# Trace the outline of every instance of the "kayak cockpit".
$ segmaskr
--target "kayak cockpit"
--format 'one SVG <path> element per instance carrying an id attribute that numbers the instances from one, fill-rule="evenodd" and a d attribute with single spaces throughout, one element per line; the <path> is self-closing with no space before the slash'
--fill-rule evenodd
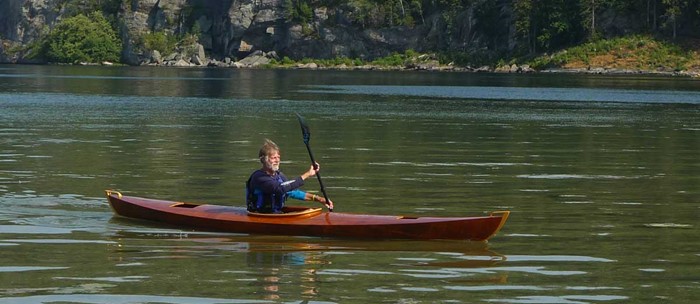
<path id="1" fill-rule="evenodd" d="M 248 211 L 247 213 L 249 216 L 262 217 L 281 218 L 298 217 L 308 217 L 317 215 L 322 213 L 322 208 L 314 208 L 299 206 L 286 206 L 282 208 L 282 213 L 264 213 L 252 212 Z M 202 206 L 202 204 L 191 203 L 185 202 L 178 202 L 169 206 L 175 208 L 180 208 L 191 209 L 196 208 Z"/>
<path id="2" fill-rule="evenodd" d="M 183 208 L 195 208 L 201 206 L 201 204 L 188 203 L 182 202 L 177 202 L 177 203 L 170 205 L 170 207 Z"/>
<path id="3" fill-rule="evenodd" d="M 313 208 L 298 206 L 286 206 L 282 208 L 283 213 L 261 213 L 248 211 L 248 216 L 263 217 L 281 218 L 290 217 L 308 217 L 317 215 L 323 212 L 323 208 Z"/>

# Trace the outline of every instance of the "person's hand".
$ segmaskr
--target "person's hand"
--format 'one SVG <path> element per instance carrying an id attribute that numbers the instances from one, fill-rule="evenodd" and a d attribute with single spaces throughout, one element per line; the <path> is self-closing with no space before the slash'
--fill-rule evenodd
<path id="1" fill-rule="evenodd" d="M 309 169 L 309 170 L 301 175 L 302 179 L 304 179 L 304 180 L 310 177 L 315 176 L 320 168 L 320 167 L 317 162 L 314 167 L 314 165 L 311 165 Z"/>
<path id="2" fill-rule="evenodd" d="M 308 171 L 307 172 L 311 178 L 312 175 L 313 176 L 315 176 L 320 169 L 320 167 L 317 162 L 316 165 L 311 165 Z"/>
<path id="3" fill-rule="evenodd" d="M 325 205 L 326 205 L 329 210 L 333 210 L 334 205 L 332 201 L 331 200 L 327 200 L 323 197 L 318 197 L 319 202 L 320 202 Z"/>

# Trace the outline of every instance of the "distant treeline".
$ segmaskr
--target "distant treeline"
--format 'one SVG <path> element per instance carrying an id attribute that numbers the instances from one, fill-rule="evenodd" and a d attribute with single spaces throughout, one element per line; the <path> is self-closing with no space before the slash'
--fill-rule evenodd
<path id="1" fill-rule="evenodd" d="M 453 61 L 460 62 L 460 56 L 466 57 L 465 61 L 472 64 L 480 61 L 478 54 L 486 54 L 483 61 L 490 62 L 505 58 L 530 57 L 593 41 L 637 34 L 649 35 L 666 40 L 700 37 L 700 0 L 282 0 L 284 15 L 290 23 L 309 24 L 317 22 L 314 10 L 323 7 L 336 12 L 336 16 L 323 22 L 340 23 L 359 28 L 384 28 L 398 26 L 414 27 L 437 22 L 443 23 L 441 41 L 429 50 L 420 50 L 448 54 Z M 102 27 L 110 27 L 117 33 L 109 37 L 118 36 L 120 27 L 119 12 L 130 7 L 130 2 L 123 0 L 60 0 L 59 9 L 66 18 L 88 12 L 101 11 L 105 18 L 101 20 L 93 18 L 80 21 L 101 21 Z M 180 40 L 188 34 L 196 37 L 198 31 L 194 19 L 205 0 L 188 0 L 179 13 L 178 30 Z M 58 61 L 67 55 L 56 52 L 47 54 L 47 47 L 58 34 L 43 37 L 44 54 Z M 82 36 L 91 32 L 64 30 L 79 38 L 73 39 L 83 44 L 90 42 Z M 468 33 L 479 33 L 481 40 L 474 44 L 469 41 Z M 159 40 L 152 37 L 143 37 L 143 45 L 156 44 Z M 175 42 L 165 42 L 156 45 L 166 45 L 162 49 L 172 49 Z M 111 60 L 111 55 L 98 57 Z M 101 34 L 99 28 L 91 33 Z"/>
<path id="2" fill-rule="evenodd" d="M 463 26 L 458 22 L 465 22 L 464 18 L 459 18 L 466 12 L 473 12 L 474 17 L 472 21 L 481 32 L 491 33 L 493 37 L 504 37 L 503 32 L 512 29 L 502 26 L 504 19 L 513 20 L 518 54 L 532 54 L 550 51 L 596 39 L 633 34 L 652 34 L 665 38 L 674 39 L 680 35 L 688 36 L 700 35 L 700 0 L 351 0 L 347 1 L 333 0 L 286 0 L 290 18 L 300 22 L 308 22 L 312 16 L 312 8 L 322 6 L 331 7 L 345 5 L 352 10 L 352 22 L 363 27 L 383 27 L 400 25 L 413 26 L 426 22 L 426 17 L 439 12 L 447 24 L 448 31 L 457 31 Z"/>

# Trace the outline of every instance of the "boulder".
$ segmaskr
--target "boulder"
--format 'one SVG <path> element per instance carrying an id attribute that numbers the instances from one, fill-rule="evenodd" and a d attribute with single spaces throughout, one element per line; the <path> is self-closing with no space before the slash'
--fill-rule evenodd
<path id="1" fill-rule="evenodd" d="M 238 52 L 244 53 L 251 52 L 253 48 L 253 45 L 248 44 L 246 41 L 242 40 L 241 40 L 238 48 Z"/>
<path id="2" fill-rule="evenodd" d="M 198 43 L 194 45 L 195 49 L 195 55 L 199 57 L 199 58 L 203 60 L 206 58 L 205 49 L 203 45 Z"/>
<path id="3" fill-rule="evenodd" d="M 162 64 L 163 63 L 163 59 L 159 51 L 155 50 L 152 50 L 150 54 L 150 63 L 158 64 Z"/>
<path id="4" fill-rule="evenodd" d="M 242 67 L 257 67 L 257 66 L 269 64 L 271 60 L 267 57 L 264 55 L 266 54 L 261 51 L 257 51 L 244 58 L 236 63 Z"/>
<path id="5" fill-rule="evenodd" d="M 318 65 L 316 63 L 312 62 L 311 63 L 301 64 L 297 64 L 297 68 L 304 69 L 317 69 L 318 67 Z"/>
<path id="6" fill-rule="evenodd" d="M 179 57 L 182 57 L 177 53 L 172 53 L 164 58 L 163 57 L 163 61 L 175 61 L 179 59 Z"/>
<path id="7" fill-rule="evenodd" d="M 191 66 L 191 64 L 183 59 L 180 59 L 176 61 L 172 64 L 172 66 L 179 67 L 187 67 Z"/>
<path id="8" fill-rule="evenodd" d="M 524 73 L 532 73 L 536 71 L 529 65 L 526 64 L 521 66 L 521 72 Z"/>
<path id="9" fill-rule="evenodd" d="M 521 71 L 520 67 L 517 66 L 519 65 L 513 64 L 509 67 L 509 72 L 512 73 L 517 73 Z"/>
<path id="10" fill-rule="evenodd" d="M 205 65 L 203 60 L 198 56 L 200 55 L 195 55 L 191 58 L 190 62 L 198 66 L 200 66 Z"/>
<path id="11" fill-rule="evenodd" d="M 270 51 L 272 52 L 268 52 L 264 55 L 268 58 L 278 60 L 281 58 L 278 56 L 276 51 Z"/>

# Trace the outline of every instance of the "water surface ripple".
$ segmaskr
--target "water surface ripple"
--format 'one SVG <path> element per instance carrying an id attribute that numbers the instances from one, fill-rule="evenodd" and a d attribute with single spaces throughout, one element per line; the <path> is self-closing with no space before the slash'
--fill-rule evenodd
<path id="1" fill-rule="evenodd" d="M 698 220 L 700 213 L 700 83 L 693 79 L 594 75 L 541 75 L 275 70 L 175 69 L 35 66 L 0 66 L 0 303 L 298 303 L 657 303 L 697 303 L 700 299 Z M 304 114 L 311 127 L 313 152 L 322 165 L 324 182 L 337 212 L 429 216 L 483 215 L 496 210 L 511 210 L 511 217 L 500 233 L 487 243 L 443 241 L 358 240 L 217 233 L 114 217 L 104 198 L 104 188 L 138 196 L 242 206 L 243 186 L 250 172 L 260 166 L 256 156 L 263 138 L 274 139 L 282 148 L 282 169 L 290 176 L 308 169 L 308 157 L 294 113 Z M 306 190 L 318 191 L 316 180 L 305 183 Z"/>

